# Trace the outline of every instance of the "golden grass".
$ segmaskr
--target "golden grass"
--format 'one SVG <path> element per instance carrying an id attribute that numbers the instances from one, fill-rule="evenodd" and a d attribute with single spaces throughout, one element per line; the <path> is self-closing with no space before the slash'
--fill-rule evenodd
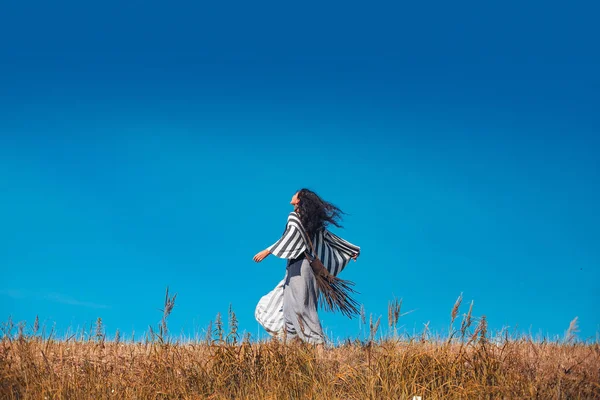
<path id="1" fill-rule="evenodd" d="M 527 340 L 509 341 L 496 345 L 483 341 L 466 344 L 414 340 L 410 341 L 387 340 L 369 344 L 349 343 L 328 349 L 297 343 L 283 344 L 276 340 L 263 343 L 220 344 L 192 343 L 187 344 L 133 343 L 62 341 L 23 337 L 15 340 L 3 339 L 0 343 L 0 398 L 5 399 L 95 399 L 108 398 L 151 399 L 174 398 L 191 399 L 214 398 L 278 399 L 282 398 L 399 399 L 419 395 L 426 399 L 458 398 L 555 399 L 600 399 L 600 350 L 598 345 L 537 343 Z"/>
<path id="2" fill-rule="evenodd" d="M 368 341 L 350 340 L 337 346 L 326 348 L 296 342 L 288 343 L 274 339 L 264 342 L 251 342 L 248 335 L 239 343 L 235 314 L 229 309 L 229 332 L 225 332 L 220 315 L 206 338 L 192 342 L 172 342 L 163 335 L 166 331 L 166 313 L 157 333 L 149 332 L 143 342 L 106 341 L 101 319 L 85 338 L 58 340 L 39 337 L 37 321 L 31 334 L 24 334 L 22 325 L 15 335 L 12 324 L 6 328 L 0 344 L 0 399 L 7 399 L 338 399 L 412 399 L 414 395 L 427 399 L 600 399 L 600 347 L 598 343 L 582 343 L 575 339 L 576 319 L 562 341 L 534 341 L 529 337 L 494 339 L 489 338 L 485 318 L 480 318 L 477 326 L 470 329 L 472 304 L 459 329 L 455 331 L 451 323 L 449 336 L 441 340 L 429 338 L 426 331 L 418 337 L 398 337 L 395 329 L 400 313 L 401 302 L 395 301 L 390 303 L 388 326 L 394 331 L 387 338 L 374 340 L 375 332 L 370 332 Z M 451 313 L 452 323 L 457 318 L 460 300 Z M 371 319 L 369 327 L 376 330 L 380 322 Z"/>

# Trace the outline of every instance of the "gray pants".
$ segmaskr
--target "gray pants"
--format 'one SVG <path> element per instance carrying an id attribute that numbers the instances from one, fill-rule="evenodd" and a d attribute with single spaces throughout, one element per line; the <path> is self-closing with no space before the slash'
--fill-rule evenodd
<path id="1" fill-rule="evenodd" d="M 318 344 L 324 342 L 324 338 L 321 325 L 317 313 L 317 287 L 315 278 L 311 267 L 308 261 L 304 258 L 288 261 L 287 270 L 287 277 L 283 289 L 283 305 L 284 323 L 288 340 L 296 337 L 309 343 Z"/>

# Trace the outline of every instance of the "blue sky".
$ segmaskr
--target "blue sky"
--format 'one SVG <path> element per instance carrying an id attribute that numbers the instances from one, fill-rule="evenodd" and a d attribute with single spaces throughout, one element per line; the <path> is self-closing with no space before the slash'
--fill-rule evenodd
<path id="1" fill-rule="evenodd" d="M 292 194 L 301 187 L 310 187 L 349 213 L 339 235 L 362 247 L 362 256 L 342 276 L 355 281 L 367 313 L 386 316 L 388 301 L 397 296 L 410 313 L 399 322 L 408 332 L 421 331 L 425 322 L 435 331 L 445 332 L 454 300 L 462 292 L 466 303 L 474 300 L 474 315 L 486 315 L 491 327 L 552 335 L 562 334 L 577 315 L 582 338 L 594 338 L 599 330 L 600 272 L 599 88 L 596 7 L 591 3 L 553 4 L 430 4 L 402 6 L 381 3 L 313 5 L 265 4 L 212 6 L 150 2 L 86 4 L 64 2 L 57 6 L 33 1 L 5 4 L 0 30 L 0 130 L 0 319 L 40 320 L 61 330 L 86 326 L 101 316 L 109 332 L 142 332 L 158 322 L 166 285 L 179 295 L 170 321 L 173 334 L 194 335 L 232 303 L 242 330 L 263 334 L 252 316 L 257 301 L 283 277 L 286 262 L 272 257 L 257 265 L 251 256 L 274 242 L 283 230 Z M 356 337 L 359 322 L 322 312 L 322 322 L 333 338 Z"/>

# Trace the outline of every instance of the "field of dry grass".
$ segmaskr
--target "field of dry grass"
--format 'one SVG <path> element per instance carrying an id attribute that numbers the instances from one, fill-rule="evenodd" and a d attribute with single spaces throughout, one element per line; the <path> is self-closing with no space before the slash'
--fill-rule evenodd
<path id="1" fill-rule="evenodd" d="M 6 323 L 0 345 L 0 399 L 121 399 L 168 399 L 411 399 L 417 395 L 424 399 L 600 399 L 600 344 L 576 341 L 573 332 L 577 329 L 574 322 L 564 339 L 552 341 L 535 341 L 530 338 L 489 337 L 484 316 L 471 328 L 471 313 L 464 314 L 459 328 L 455 329 L 451 323 L 449 335 L 445 339 L 429 337 L 426 332 L 416 337 L 404 337 L 393 334 L 375 339 L 378 321 L 367 323 L 372 337 L 322 348 L 295 342 L 285 344 L 282 339 L 258 342 L 238 336 L 235 315 L 230 310 L 229 327 L 226 331 L 220 318 L 212 324 L 205 338 L 189 341 L 174 341 L 167 339 L 166 317 L 156 331 L 149 331 L 143 341 L 105 340 L 100 319 L 96 329 L 86 335 L 58 340 L 38 334 L 36 323 L 30 331 Z M 400 314 L 398 304 L 390 303 L 388 326 L 393 330 Z M 452 323 L 458 317 L 458 308 L 452 309 Z"/>

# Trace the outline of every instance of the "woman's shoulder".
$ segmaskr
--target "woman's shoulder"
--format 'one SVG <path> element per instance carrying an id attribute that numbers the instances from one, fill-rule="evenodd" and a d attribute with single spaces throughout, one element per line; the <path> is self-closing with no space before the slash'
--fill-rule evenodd
<path id="1" fill-rule="evenodd" d="M 287 221 L 289 222 L 287 223 L 291 223 L 299 225 L 301 224 L 301 221 L 299 215 L 294 211 L 293 211 L 289 213 Z"/>

